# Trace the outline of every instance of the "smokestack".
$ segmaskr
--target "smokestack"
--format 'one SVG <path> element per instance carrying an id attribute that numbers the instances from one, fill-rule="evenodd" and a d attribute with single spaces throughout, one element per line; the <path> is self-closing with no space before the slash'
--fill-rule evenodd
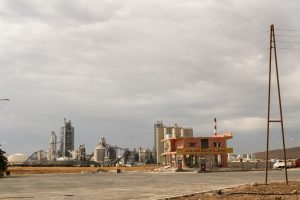
<path id="1" fill-rule="evenodd" d="M 217 121 L 215 117 L 214 120 L 214 135 L 217 135 Z"/>

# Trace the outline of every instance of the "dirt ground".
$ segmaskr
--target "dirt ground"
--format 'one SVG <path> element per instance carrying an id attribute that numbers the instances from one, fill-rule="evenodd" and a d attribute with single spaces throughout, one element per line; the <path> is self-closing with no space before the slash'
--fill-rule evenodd
<path id="1" fill-rule="evenodd" d="M 195 194 L 194 196 L 186 197 L 179 197 L 175 199 L 198 200 L 300 200 L 300 182 L 294 182 L 289 182 L 289 185 L 286 185 L 286 182 L 279 182 L 275 183 L 263 184 L 256 183 L 244 185 L 233 188 L 225 189 L 207 193 L 201 194 Z"/>
<path id="2" fill-rule="evenodd" d="M 102 171 L 102 172 L 117 171 L 115 170 L 119 169 L 122 171 L 153 171 L 160 167 L 153 165 L 146 165 L 144 166 L 123 167 L 10 167 L 9 166 L 8 171 L 10 171 L 10 175 L 16 175 L 37 174 L 48 174 L 67 173 L 83 173 Z"/>

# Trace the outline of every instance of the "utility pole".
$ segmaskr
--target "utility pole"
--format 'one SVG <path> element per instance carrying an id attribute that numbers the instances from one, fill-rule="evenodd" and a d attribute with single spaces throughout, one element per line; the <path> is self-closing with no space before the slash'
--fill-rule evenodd
<path id="1" fill-rule="evenodd" d="M 279 75 L 278 68 L 277 55 L 276 48 L 275 31 L 273 23 L 270 28 L 270 37 L 269 66 L 269 77 L 268 98 L 268 110 L 267 131 L 267 139 L 266 160 L 265 181 L 266 185 L 268 181 L 268 174 L 269 146 L 269 141 L 270 123 L 281 123 L 282 140 L 283 144 L 284 159 L 285 165 L 284 169 L 285 169 L 286 184 L 288 185 L 288 181 L 286 155 L 285 141 L 284 132 L 283 121 L 282 110 L 281 99 L 280 90 Z M 270 119 L 270 110 L 271 90 L 271 85 L 272 65 L 272 49 L 274 53 L 276 71 L 277 85 L 278 96 L 279 102 L 280 119 L 278 119 L 274 120 Z"/>

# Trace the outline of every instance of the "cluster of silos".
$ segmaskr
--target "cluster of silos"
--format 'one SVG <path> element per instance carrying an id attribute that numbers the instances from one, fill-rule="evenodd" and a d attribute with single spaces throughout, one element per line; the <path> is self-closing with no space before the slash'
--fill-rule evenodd
<path id="1" fill-rule="evenodd" d="M 193 129 L 191 128 L 187 128 L 179 127 L 176 123 L 174 127 L 170 127 L 164 126 L 163 129 L 164 134 L 164 138 L 168 139 L 169 138 L 187 137 L 193 137 Z"/>
<path id="2" fill-rule="evenodd" d="M 44 150 L 41 150 L 37 151 L 37 160 L 42 161 L 42 160 L 46 160 L 46 152 Z"/>
<path id="3" fill-rule="evenodd" d="M 165 126 L 162 121 L 157 121 L 155 125 L 154 123 L 154 158 L 156 163 L 162 163 L 162 159 L 161 155 L 164 151 L 164 149 L 169 148 L 164 144 L 166 143 L 162 143 L 161 140 L 165 139 L 183 137 L 193 137 L 193 129 L 191 128 L 187 128 L 181 127 L 176 124 L 175 123 L 174 127 L 170 126 Z"/>

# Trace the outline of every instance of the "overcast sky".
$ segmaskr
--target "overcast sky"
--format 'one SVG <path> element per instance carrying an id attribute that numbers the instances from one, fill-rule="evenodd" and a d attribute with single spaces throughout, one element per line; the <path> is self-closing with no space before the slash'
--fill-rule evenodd
<path id="1" fill-rule="evenodd" d="M 31 0 L 1 0 L 0 8 L 0 98 L 11 98 L 10 102 L 0 101 L 0 143 L 9 154 L 19 152 L 29 154 L 40 149 L 48 149 L 51 131 L 55 130 L 59 138 L 64 118 L 70 119 L 75 129 L 75 146 L 86 144 L 90 152 L 102 136 L 106 137 L 108 143 L 122 147 L 153 147 L 153 125 L 158 119 L 171 126 L 175 123 L 181 126 L 194 128 L 194 136 L 207 136 L 213 134 L 213 118 L 218 117 L 218 131 L 232 131 L 234 138 L 229 143 L 236 153 L 264 151 L 265 145 L 267 106 L 269 29 L 271 24 L 275 24 L 276 31 L 278 43 L 278 55 L 287 147 L 299 146 L 300 142 L 299 128 L 300 86 L 300 37 L 285 37 L 287 36 L 300 36 L 300 31 L 283 31 L 287 30 L 300 30 L 300 1 L 263 0 L 122 0 L 53 0 L 49 1 Z M 271 148 L 279 148 L 282 146 L 279 126 L 273 126 L 271 134 Z M 272 108 L 277 109 L 278 105 L 274 104 Z M 274 95 L 273 102 L 278 102 Z M 274 111 L 274 118 L 279 118 Z"/>

